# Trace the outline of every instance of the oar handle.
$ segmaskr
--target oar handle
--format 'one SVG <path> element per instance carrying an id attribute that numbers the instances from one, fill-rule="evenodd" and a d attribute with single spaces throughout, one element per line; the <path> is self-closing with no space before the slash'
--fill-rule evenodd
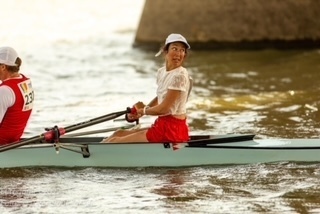
<path id="1" fill-rule="evenodd" d="M 139 124 L 139 119 L 131 119 L 128 117 L 128 113 L 133 114 L 137 114 L 137 107 L 135 105 L 132 107 L 133 108 L 127 107 L 127 111 L 128 111 L 125 115 L 125 120 L 130 123 L 136 122 L 134 123 Z"/>

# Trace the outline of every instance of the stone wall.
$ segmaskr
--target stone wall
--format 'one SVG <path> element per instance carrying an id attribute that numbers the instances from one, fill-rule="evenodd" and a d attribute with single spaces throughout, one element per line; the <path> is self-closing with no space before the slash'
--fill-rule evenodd
<path id="1" fill-rule="evenodd" d="M 159 48 L 168 34 L 173 33 L 180 33 L 184 35 L 191 44 L 193 49 L 244 48 L 266 48 L 270 47 L 283 48 L 311 48 L 320 47 L 320 0 L 146 0 L 134 42 L 135 46 L 154 48 Z"/>

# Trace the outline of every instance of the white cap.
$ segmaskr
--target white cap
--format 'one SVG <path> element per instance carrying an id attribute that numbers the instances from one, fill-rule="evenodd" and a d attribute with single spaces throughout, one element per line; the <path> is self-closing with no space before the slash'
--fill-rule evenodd
<path id="1" fill-rule="evenodd" d="M 9 47 L 1 47 L 0 50 L 0 64 L 4 64 L 10 66 L 17 66 L 17 64 L 15 64 L 17 57 L 18 59 L 18 55 L 17 53 L 13 48 Z"/>
<path id="2" fill-rule="evenodd" d="M 166 38 L 165 45 L 167 45 L 174 42 L 180 42 L 184 43 L 187 47 L 187 49 L 190 49 L 191 48 L 186 39 L 180 34 L 171 34 Z"/>
<path id="3" fill-rule="evenodd" d="M 184 43 L 187 47 L 187 49 L 190 49 L 191 48 L 186 39 L 180 34 L 173 34 L 175 33 L 171 34 L 166 38 L 165 45 L 166 46 L 171 43 L 176 42 L 180 42 Z M 158 53 L 155 54 L 155 57 L 157 57 L 161 55 L 163 51 L 161 48 Z"/>

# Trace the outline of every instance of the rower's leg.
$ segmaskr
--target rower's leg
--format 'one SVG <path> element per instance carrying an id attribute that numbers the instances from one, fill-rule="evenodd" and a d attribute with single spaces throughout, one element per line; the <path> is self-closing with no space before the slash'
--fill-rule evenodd
<path id="1" fill-rule="evenodd" d="M 144 130 L 136 130 L 136 132 L 123 136 L 118 136 L 110 137 L 103 141 L 103 143 L 131 143 L 144 142 L 148 142 L 146 135 L 147 129 L 142 129 Z"/>
<path id="2" fill-rule="evenodd" d="M 133 129 L 129 130 L 123 129 L 116 130 L 113 134 L 108 137 L 104 139 L 103 140 L 101 143 L 105 143 L 110 142 L 111 139 L 117 137 L 122 137 L 130 135 L 134 133 L 135 133 L 139 132 L 143 130 L 147 130 L 149 128 L 144 128 L 140 129 Z"/>

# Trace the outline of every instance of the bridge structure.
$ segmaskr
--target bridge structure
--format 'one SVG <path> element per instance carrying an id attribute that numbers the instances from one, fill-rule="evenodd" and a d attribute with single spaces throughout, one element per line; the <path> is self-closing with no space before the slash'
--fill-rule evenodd
<path id="1" fill-rule="evenodd" d="M 134 46 L 143 48 L 158 49 L 164 41 L 168 34 L 173 33 L 179 33 L 185 36 L 193 49 L 247 49 L 278 48 L 282 49 L 291 48 L 320 48 L 320 0 L 208 0 L 146 0 L 140 19 L 134 42 Z"/>

